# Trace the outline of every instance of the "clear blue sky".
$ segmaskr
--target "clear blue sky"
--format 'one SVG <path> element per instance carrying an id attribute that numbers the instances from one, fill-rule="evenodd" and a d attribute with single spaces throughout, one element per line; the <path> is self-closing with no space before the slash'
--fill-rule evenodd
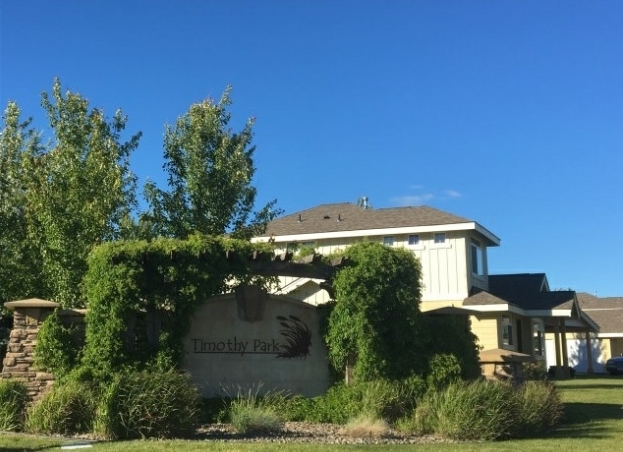
<path id="1" fill-rule="evenodd" d="M 552 288 L 571 288 L 604 296 L 623 296 L 623 187 L 623 1 L 492 0 L 488 1 L 193 0 L 0 0 L 0 100 L 3 110 L 9 100 L 16 100 L 26 115 L 45 125 L 39 94 L 51 89 L 54 76 L 61 78 L 64 88 L 81 93 L 110 116 L 120 106 L 129 117 L 128 132 L 144 132 L 139 149 L 133 156 L 133 168 L 142 183 L 148 178 L 163 183 L 162 142 L 164 123 L 171 123 L 193 103 L 209 97 L 218 97 L 229 83 L 233 86 L 232 124 L 236 130 L 251 116 L 257 117 L 255 133 L 258 205 L 275 198 L 287 214 L 322 203 L 351 202 L 366 194 L 375 208 L 425 204 L 475 220 L 503 239 L 501 246 L 489 252 L 491 273 L 546 272 Z"/>

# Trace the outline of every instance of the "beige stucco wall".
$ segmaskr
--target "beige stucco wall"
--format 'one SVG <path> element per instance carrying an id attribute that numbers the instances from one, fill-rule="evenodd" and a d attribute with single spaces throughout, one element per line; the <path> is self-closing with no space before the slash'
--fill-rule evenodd
<path id="1" fill-rule="evenodd" d="M 213 298 L 205 303 L 194 315 L 190 331 L 185 340 L 185 366 L 204 397 L 225 395 L 236 396 L 239 391 L 250 391 L 264 393 L 269 391 L 284 390 L 292 394 L 300 394 L 311 397 L 324 393 L 329 386 L 329 368 L 324 343 L 319 333 L 319 316 L 316 308 L 297 300 L 281 296 L 267 296 L 262 303 L 260 318 L 249 320 L 240 317 L 240 307 L 234 294 L 229 294 Z M 298 327 L 302 331 L 309 329 L 311 342 L 307 351 L 303 343 L 300 354 L 286 352 L 287 334 L 295 332 Z"/>

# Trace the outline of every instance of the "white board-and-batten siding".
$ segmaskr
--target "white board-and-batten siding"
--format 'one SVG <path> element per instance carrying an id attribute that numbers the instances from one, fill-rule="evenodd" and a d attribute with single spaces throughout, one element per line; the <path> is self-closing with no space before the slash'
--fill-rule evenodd
<path id="1" fill-rule="evenodd" d="M 410 249 L 420 261 L 422 270 L 422 302 L 447 301 L 451 303 L 462 302 L 468 295 L 470 284 L 480 287 L 485 284 L 486 278 L 473 276 L 471 268 L 470 250 L 470 234 L 454 231 L 446 233 L 445 243 L 438 244 L 434 242 L 434 233 L 420 233 L 418 245 L 410 246 L 408 240 L 410 235 L 404 234 L 392 236 L 388 234 L 381 236 L 371 236 L 363 238 L 324 239 L 311 242 L 298 242 L 297 245 L 313 246 L 316 253 L 323 255 L 329 255 L 343 250 L 348 246 L 363 240 L 383 242 L 384 237 L 393 236 L 393 246 Z M 329 300 L 326 291 L 320 290 L 318 294 L 312 295 L 311 290 L 313 285 L 304 290 L 306 284 L 290 292 L 290 295 L 316 305 Z M 277 244 L 276 253 L 284 253 L 290 244 L 283 242 Z M 282 288 L 293 282 L 293 278 L 280 278 Z M 486 270 L 486 248 L 485 250 L 483 266 Z"/>

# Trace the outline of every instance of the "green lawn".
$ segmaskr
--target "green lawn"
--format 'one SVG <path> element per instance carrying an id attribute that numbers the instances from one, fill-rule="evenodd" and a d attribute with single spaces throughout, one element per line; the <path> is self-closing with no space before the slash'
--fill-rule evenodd
<path id="1" fill-rule="evenodd" d="M 364 446 L 284 444 L 239 444 L 202 441 L 132 441 L 101 443 L 95 443 L 91 449 L 77 449 L 107 452 L 126 451 L 126 450 L 151 452 L 170 451 L 182 449 L 186 452 L 197 451 L 280 451 L 286 449 L 292 452 L 312 451 L 335 452 L 345 450 L 351 451 L 366 450 L 400 451 L 413 450 L 420 452 L 457 450 L 461 452 L 478 451 L 560 451 L 569 452 L 593 450 L 600 451 L 610 451 L 621 450 L 623 438 L 623 377 L 598 376 L 600 377 L 579 377 L 575 379 L 558 383 L 566 407 L 564 424 L 553 434 L 546 438 L 488 443 L 434 444 L 428 445 Z M 33 451 L 60 450 L 60 446 L 67 442 L 60 439 L 13 434 L 4 434 L 0 439 L 0 451 Z"/>

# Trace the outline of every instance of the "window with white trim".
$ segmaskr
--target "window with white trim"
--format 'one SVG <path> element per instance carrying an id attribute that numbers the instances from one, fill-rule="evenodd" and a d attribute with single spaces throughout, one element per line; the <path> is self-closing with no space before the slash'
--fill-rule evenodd
<path id="1" fill-rule="evenodd" d="M 392 236 L 384 236 L 383 239 L 383 244 L 387 246 L 393 246 L 394 244 L 394 237 Z"/>
<path id="2" fill-rule="evenodd" d="M 442 244 L 446 243 L 446 234 L 444 233 L 435 233 L 434 236 L 434 243 L 437 244 Z"/>
<path id="3" fill-rule="evenodd" d="M 478 275 L 484 275 L 484 252 L 480 242 L 478 240 L 471 238 L 471 253 L 472 273 Z"/>
<path id="4" fill-rule="evenodd" d="M 416 246 L 420 244 L 420 239 L 419 235 L 415 234 L 413 234 L 408 236 L 408 245 L 411 246 Z"/>

